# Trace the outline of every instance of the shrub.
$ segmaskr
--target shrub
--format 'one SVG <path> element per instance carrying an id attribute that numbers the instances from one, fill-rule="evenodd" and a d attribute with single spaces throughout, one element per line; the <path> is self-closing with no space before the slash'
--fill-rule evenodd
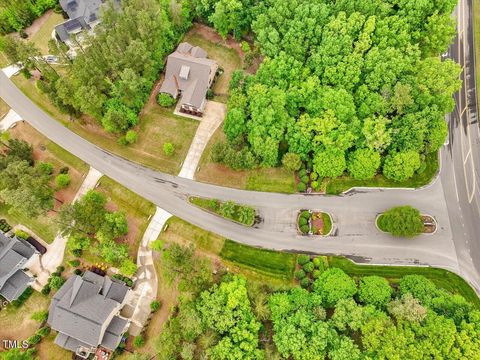
<path id="1" fill-rule="evenodd" d="M 48 317 L 48 311 L 44 310 L 35 312 L 31 315 L 31 319 L 36 321 L 42 323 L 46 321 Z"/>
<path id="2" fill-rule="evenodd" d="M 25 302 L 33 293 L 33 288 L 29 286 L 25 290 L 16 300 L 12 301 L 12 305 L 16 308 L 18 308 L 22 306 Z"/>
<path id="3" fill-rule="evenodd" d="M 18 229 L 14 231 L 16 232 L 15 233 L 16 237 L 26 240 L 30 235 L 26 232 L 22 230 Z"/>
<path id="4" fill-rule="evenodd" d="M 72 250 L 71 251 L 72 255 L 76 257 L 81 257 L 83 252 L 82 249 L 74 249 Z"/>
<path id="5" fill-rule="evenodd" d="M 167 142 L 163 144 L 163 150 L 166 156 L 172 156 L 174 153 L 175 149 L 173 144 L 169 142 Z"/>
<path id="6" fill-rule="evenodd" d="M 213 99 L 215 95 L 212 89 L 210 87 L 207 91 L 206 98 L 209 100 Z"/>
<path id="7" fill-rule="evenodd" d="M 311 187 L 316 191 L 318 191 L 320 187 L 320 183 L 317 181 L 312 181 L 311 183 Z"/>
<path id="8" fill-rule="evenodd" d="M 301 182 L 305 184 L 308 184 L 310 180 L 310 178 L 306 175 L 301 177 Z"/>
<path id="9" fill-rule="evenodd" d="M 69 172 L 69 167 L 67 166 L 63 167 L 59 170 L 60 175 L 61 174 L 68 174 Z"/>
<path id="10" fill-rule="evenodd" d="M 302 217 L 300 217 L 298 222 L 299 224 L 299 226 L 307 225 L 308 224 L 308 220 Z"/>
<path id="11" fill-rule="evenodd" d="M 299 170 L 302 164 L 301 160 L 299 155 L 294 153 L 287 153 L 283 156 L 282 161 L 282 163 L 286 170 L 291 171 L 295 171 Z"/>
<path id="12" fill-rule="evenodd" d="M 58 272 L 61 274 L 65 269 L 65 267 L 61 265 L 57 267 L 56 270 Z"/>
<path id="13" fill-rule="evenodd" d="M 316 181 L 318 178 L 318 174 L 316 172 L 312 172 L 310 175 L 310 180 L 312 181 Z"/>
<path id="14" fill-rule="evenodd" d="M 303 278 L 302 280 L 301 278 L 300 284 L 302 288 L 307 288 L 309 287 L 311 283 L 309 278 Z"/>
<path id="15" fill-rule="evenodd" d="M 301 177 L 306 176 L 307 172 L 305 168 L 302 168 L 298 173 L 299 178 L 303 178 Z"/>
<path id="16" fill-rule="evenodd" d="M 49 279 L 49 283 L 50 287 L 57 290 L 61 288 L 65 281 L 62 277 L 55 275 L 51 275 L 53 276 Z"/>
<path id="17" fill-rule="evenodd" d="M 36 334 L 31 336 L 27 339 L 28 344 L 31 345 L 35 345 L 39 343 L 41 341 L 42 337 L 40 335 Z"/>
<path id="18" fill-rule="evenodd" d="M 74 274 L 80 276 L 82 274 L 82 270 L 78 269 L 75 269 L 73 272 Z"/>
<path id="19" fill-rule="evenodd" d="M 305 210 L 301 212 L 300 216 L 306 219 L 310 219 L 311 215 L 309 211 Z"/>
<path id="20" fill-rule="evenodd" d="M 128 145 L 128 143 L 125 136 L 122 136 L 118 138 L 117 143 L 120 145 L 124 146 Z"/>
<path id="21" fill-rule="evenodd" d="M 123 260 L 119 270 L 120 270 L 120 272 L 127 276 L 131 276 L 135 274 L 137 270 L 137 265 L 130 259 L 126 259 L 124 260 Z"/>
<path id="22" fill-rule="evenodd" d="M 421 218 L 420 213 L 418 210 L 410 206 L 401 206 L 399 207 L 394 207 L 387 211 L 378 218 L 378 225 L 381 230 L 388 232 L 395 236 L 404 237 L 412 237 L 420 234 L 423 230 L 423 222 Z"/>
<path id="23" fill-rule="evenodd" d="M 339 300 L 351 298 L 357 293 L 357 289 L 355 281 L 342 270 L 338 268 L 330 268 L 321 274 L 321 275 L 314 283 L 314 291 L 319 294 L 322 298 L 323 305 L 327 308 L 333 308 Z"/>
<path id="24" fill-rule="evenodd" d="M 46 296 L 51 292 L 51 289 L 49 284 L 46 285 L 42 288 L 41 293 Z"/>
<path id="25" fill-rule="evenodd" d="M 297 184 L 297 191 L 300 192 L 305 192 L 307 189 L 306 183 L 305 185 L 303 182 L 301 182 Z"/>
<path id="26" fill-rule="evenodd" d="M 73 267 L 78 267 L 80 265 L 80 261 L 76 259 L 74 260 L 69 261 L 69 265 Z"/>
<path id="27" fill-rule="evenodd" d="M 295 278 L 297 278 L 299 280 L 304 279 L 306 275 L 304 270 L 301 269 L 295 272 Z"/>
<path id="28" fill-rule="evenodd" d="M 46 326 L 43 327 L 37 330 L 35 334 L 41 336 L 42 338 L 46 336 L 50 333 L 50 327 Z"/>
<path id="29" fill-rule="evenodd" d="M 55 181 L 56 184 L 58 188 L 63 189 L 61 188 L 66 188 L 70 183 L 71 182 L 70 175 L 68 174 L 60 174 L 56 176 Z"/>
<path id="30" fill-rule="evenodd" d="M 125 140 L 130 144 L 136 143 L 138 139 L 138 135 L 136 131 L 132 130 L 128 130 L 126 134 L 125 135 Z"/>
<path id="31" fill-rule="evenodd" d="M 160 106 L 165 107 L 169 107 L 173 106 L 176 102 L 176 101 L 171 95 L 163 93 L 159 93 L 157 97 L 157 101 Z"/>
<path id="32" fill-rule="evenodd" d="M 155 300 L 150 303 L 150 308 L 152 312 L 154 312 L 158 311 L 161 307 L 161 302 L 157 300 Z"/>
<path id="33" fill-rule="evenodd" d="M 145 341 L 142 335 L 137 335 L 139 336 L 135 336 L 133 340 L 133 346 L 136 348 L 142 347 L 145 343 Z"/>
<path id="34" fill-rule="evenodd" d="M 158 239 L 150 243 L 149 247 L 153 250 L 157 251 L 161 251 L 163 249 L 164 243 L 162 240 Z"/>
<path id="35" fill-rule="evenodd" d="M 309 262 L 310 262 L 310 256 L 305 254 L 299 254 L 297 258 L 297 263 L 302 266 Z"/>
<path id="36" fill-rule="evenodd" d="M 303 265 L 303 269 L 306 273 L 310 273 L 314 270 L 314 266 L 313 262 L 309 261 L 311 262 L 309 262 Z"/>
<path id="37" fill-rule="evenodd" d="M 312 273 L 312 277 L 315 279 L 317 279 L 321 276 L 322 272 L 319 270 L 314 270 Z"/>
<path id="38" fill-rule="evenodd" d="M 51 163 L 43 162 L 39 162 L 36 167 L 41 173 L 47 175 L 51 175 L 53 172 L 54 168 L 52 164 Z"/>
<path id="39" fill-rule="evenodd" d="M 310 230 L 310 229 L 308 225 L 304 225 L 300 227 L 300 231 L 304 234 L 308 234 Z"/>

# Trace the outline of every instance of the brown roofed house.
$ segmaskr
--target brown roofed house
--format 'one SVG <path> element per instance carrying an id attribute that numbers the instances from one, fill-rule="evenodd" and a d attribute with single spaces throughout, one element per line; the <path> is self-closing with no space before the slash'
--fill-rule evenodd
<path id="1" fill-rule="evenodd" d="M 207 58 L 207 52 L 198 46 L 193 47 L 190 43 L 182 42 L 177 48 L 175 52 L 168 56 L 165 79 L 161 87 L 160 92 L 169 94 L 176 99 L 180 97 L 180 111 L 186 113 L 198 116 L 202 116 L 205 107 L 207 91 L 211 86 L 216 74 L 218 67 L 217 62 Z"/>

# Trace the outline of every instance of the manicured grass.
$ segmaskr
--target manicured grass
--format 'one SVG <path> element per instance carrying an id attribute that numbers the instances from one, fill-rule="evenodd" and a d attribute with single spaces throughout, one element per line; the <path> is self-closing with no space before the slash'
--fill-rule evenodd
<path id="1" fill-rule="evenodd" d="M 54 12 L 50 12 L 44 24 L 40 28 L 29 40 L 33 42 L 40 51 L 43 56 L 49 54 L 48 47 L 48 42 L 51 38 L 52 32 L 55 26 L 65 21 L 62 15 Z"/>
<path id="2" fill-rule="evenodd" d="M 0 52 L 0 67 L 3 68 L 9 65 L 10 63 L 10 62 L 3 52 Z"/>
<path id="3" fill-rule="evenodd" d="M 247 226 L 253 226 L 255 219 L 256 211 L 251 207 L 235 203 L 231 201 L 226 202 L 222 202 L 218 200 L 214 199 L 201 198 L 197 197 L 190 197 L 189 200 L 191 203 L 201 208 L 233 221 L 240 223 Z"/>
<path id="4" fill-rule="evenodd" d="M 85 139 L 111 152 L 154 169 L 171 174 L 178 174 L 182 163 L 185 158 L 198 126 L 199 121 L 174 115 L 171 110 L 162 108 L 153 102 L 146 105 L 143 111 L 139 125 L 135 128 L 138 134 L 138 142 L 132 145 L 126 146 L 118 144 L 117 137 L 104 131 L 95 120 L 85 118 L 80 120 L 70 121 L 69 116 L 60 112 L 50 101 L 48 97 L 38 91 L 33 80 L 28 80 L 20 75 L 13 78 L 15 83 L 30 99 L 51 116 Z M 174 145 L 175 150 L 173 155 L 167 156 L 163 151 L 163 145 L 167 141 Z"/>
<path id="5" fill-rule="evenodd" d="M 325 235 L 329 233 L 331 231 L 332 227 L 332 220 L 329 214 L 325 213 L 322 213 L 322 218 L 324 226 L 323 227 L 323 235 Z"/>
<path id="6" fill-rule="evenodd" d="M 57 360 L 72 359 L 72 352 L 62 348 L 54 343 L 57 332 L 53 330 L 49 335 L 44 338 L 36 347 L 37 351 L 36 355 L 40 358 L 39 359 Z"/>
<path id="7" fill-rule="evenodd" d="M 295 181 L 294 174 L 282 168 L 273 168 L 238 171 L 233 170 L 221 164 L 211 162 L 211 153 L 213 144 L 220 141 L 225 141 L 225 136 L 221 127 L 214 133 L 201 157 L 199 169 L 195 176 L 196 180 L 217 185 L 241 189 L 256 191 L 267 191 L 283 193 L 295 193 Z"/>
<path id="8" fill-rule="evenodd" d="M 415 174 L 412 178 L 402 182 L 398 182 L 387 179 L 382 175 L 378 175 L 370 180 L 356 180 L 350 177 L 346 176 L 328 180 L 326 187 L 326 194 L 339 194 L 353 187 L 394 187 L 417 188 L 426 185 L 431 182 L 433 178 L 436 174 L 439 166 L 438 156 L 437 152 L 426 155 L 426 169 L 420 174 Z"/>
<path id="9" fill-rule="evenodd" d="M 0 97 L 0 120 L 7 114 L 10 109 L 10 108 Z"/>
<path id="10" fill-rule="evenodd" d="M 358 265 L 345 258 L 341 257 L 329 256 L 328 261 L 330 267 L 335 267 L 340 268 L 351 276 L 358 277 L 373 275 L 381 276 L 386 278 L 393 284 L 397 284 L 403 276 L 413 274 L 425 276 L 434 282 L 437 286 L 446 290 L 452 293 L 458 293 L 474 304 L 480 310 L 480 301 L 475 292 L 462 278 L 455 274 L 446 270 L 428 267 L 392 266 Z"/>
<path id="11" fill-rule="evenodd" d="M 473 6 L 474 26 L 475 48 L 475 63 L 476 77 L 477 97 L 478 97 L 477 101 L 480 101 L 480 91 L 479 93 L 480 87 L 480 3 L 477 1 L 473 1 Z"/>
<path id="12" fill-rule="evenodd" d="M 166 231 L 165 229 L 158 238 L 166 243 L 171 242 L 175 242 L 184 244 L 186 243 L 193 242 L 197 248 L 218 255 L 221 251 L 223 247 L 225 239 L 219 235 L 201 229 L 177 217 L 171 217 L 166 224 Z"/>
<path id="13" fill-rule="evenodd" d="M 203 36 L 201 32 L 196 31 L 195 27 L 187 34 L 186 34 L 183 40 L 193 45 L 202 47 L 207 53 L 208 58 L 216 60 L 221 68 L 223 68 L 224 73 L 217 78 L 213 88 L 214 93 L 220 95 L 216 100 L 222 102 L 226 102 L 226 97 L 221 95 L 228 94 L 230 78 L 234 70 L 242 68 L 242 61 L 237 52 L 233 49 L 227 47 L 220 43 L 213 42 Z"/>
<path id="14" fill-rule="evenodd" d="M 222 258 L 238 265 L 238 266 L 253 270 L 268 276 L 289 280 L 293 279 L 293 274 L 295 267 L 297 254 L 283 252 L 279 252 L 252 247 L 240 244 L 230 240 L 226 240 L 223 248 L 220 254 Z"/>

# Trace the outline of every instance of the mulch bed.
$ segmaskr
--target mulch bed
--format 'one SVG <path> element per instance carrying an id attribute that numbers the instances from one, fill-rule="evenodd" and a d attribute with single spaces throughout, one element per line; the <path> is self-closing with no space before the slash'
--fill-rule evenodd
<path id="1" fill-rule="evenodd" d="M 423 233 L 434 233 L 436 229 L 436 227 L 434 219 L 430 216 L 426 215 L 422 215 L 421 217 L 424 224 L 424 228 Z"/>

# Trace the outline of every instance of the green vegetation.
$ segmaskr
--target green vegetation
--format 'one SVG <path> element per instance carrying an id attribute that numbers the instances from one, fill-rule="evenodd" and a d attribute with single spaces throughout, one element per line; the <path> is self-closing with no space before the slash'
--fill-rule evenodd
<path id="1" fill-rule="evenodd" d="M 40 51 L 41 54 L 44 55 L 50 54 L 48 44 L 55 26 L 65 21 L 64 17 L 59 13 L 51 12 L 45 22 L 40 28 L 29 40 L 33 42 Z"/>
<path id="2" fill-rule="evenodd" d="M 412 237 L 418 235 L 423 232 L 424 227 L 420 212 L 416 209 L 409 206 L 393 207 L 381 215 L 377 219 L 377 226 L 383 231 L 388 232 L 395 236 L 404 237 Z"/>
<path id="3" fill-rule="evenodd" d="M 35 19 L 41 15 L 47 10 L 56 6 L 57 4 L 57 0 L 40 0 L 36 1 L 24 0 L 19 0 L 12 2 L 3 2 L 0 6 L 0 34 L 6 34 L 14 31 L 18 31 L 22 30 L 31 24 Z"/>
<path id="4" fill-rule="evenodd" d="M 340 268 L 351 276 L 360 278 L 366 276 L 371 276 L 375 275 L 387 278 L 392 285 L 396 285 L 403 276 L 410 275 L 421 275 L 432 281 L 436 286 L 452 293 L 461 295 L 480 309 L 480 300 L 473 289 L 459 276 L 451 272 L 446 270 L 428 267 L 392 266 L 362 265 L 358 265 L 345 258 L 341 257 L 327 256 L 329 266 Z"/>
<path id="5" fill-rule="evenodd" d="M 223 259 L 229 261 L 238 265 L 261 273 L 269 276 L 282 278 L 288 280 L 292 279 L 296 261 L 296 255 L 285 252 L 279 252 L 252 247 L 240 244 L 230 240 L 226 240 L 220 255 Z"/>
<path id="6" fill-rule="evenodd" d="M 247 226 L 253 226 L 255 220 L 256 212 L 254 208 L 247 206 L 238 204 L 232 201 L 228 201 L 222 202 L 218 200 L 214 199 L 210 199 L 195 197 L 190 197 L 189 200 L 191 203 L 203 209 L 207 210 L 223 217 L 229 219 Z"/>
<path id="7" fill-rule="evenodd" d="M 455 21 L 449 17 L 456 3 L 423 5 L 379 3 L 374 6 L 361 5 L 352 7 L 350 2 L 315 2 L 300 0 L 292 9 L 286 0 L 265 2 L 241 11 L 233 11 L 233 4 L 240 6 L 247 0 L 222 1 L 202 10 L 220 33 L 224 33 L 225 22 L 236 36 L 238 32 L 252 30 L 257 44 L 265 59 L 256 74 L 234 82 L 224 129 L 228 141 L 217 160 L 233 168 L 254 168 L 258 165 L 266 167 L 277 166 L 285 153 L 297 154 L 320 178 L 341 176 L 346 172 L 359 181 L 371 180 L 378 171 L 393 181 L 405 181 L 422 170 L 421 160 L 441 147 L 447 134 L 444 114 L 452 111 L 454 104 L 452 94 L 460 88 L 461 83 L 458 78 L 461 68 L 450 60 L 440 62 L 439 55 L 446 50 L 455 33 Z M 316 31 L 310 30 L 306 24 L 314 24 Z M 227 1 L 231 6 L 228 11 L 224 7 Z"/>
<path id="8" fill-rule="evenodd" d="M 328 213 L 320 212 L 311 212 L 307 210 L 304 210 L 299 212 L 297 219 L 297 227 L 301 234 L 306 235 L 310 233 L 313 235 L 328 235 L 332 228 L 332 221 L 330 216 Z"/>
<path id="9" fill-rule="evenodd" d="M 159 93 L 157 97 L 157 101 L 160 106 L 165 107 L 172 107 L 176 102 L 176 101 L 171 95 L 164 93 Z"/>

